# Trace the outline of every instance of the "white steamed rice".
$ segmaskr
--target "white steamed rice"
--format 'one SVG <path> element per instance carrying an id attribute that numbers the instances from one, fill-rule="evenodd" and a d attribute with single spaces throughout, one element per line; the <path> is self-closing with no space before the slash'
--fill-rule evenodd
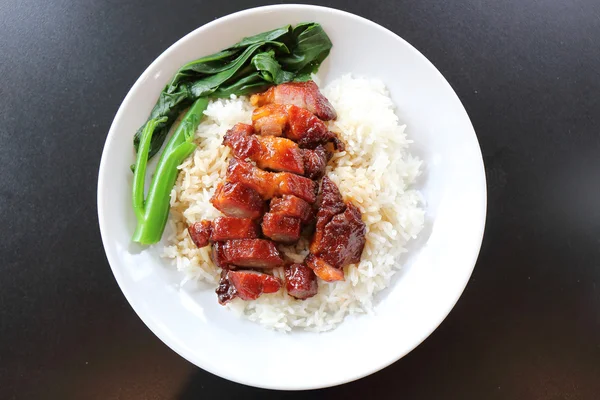
<path id="1" fill-rule="evenodd" d="M 339 187 L 345 199 L 351 199 L 360 209 L 367 228 L 366 243 L 360 264 L 345 267 L 345 281 L 329 283 L 319 281 L 318 295 L 303 301 L 294 299 L 281 290 L 277 293 L 264 295 L 252 302 L 236 299 L 228 304 L 229 308 L 251 320 L 283 332 L 298 327 L 313 331 L 326 331 L 332 329 L 348 315 L 372 312 L 374 295 L 388 286 L 393 275 L 400 267 L 398 262 L 408 240 L 415 237 L 423 227 L 424 217 L 420 193 L 410 188 L 420 173 L 421 161 L 407 153 L 410 142 L 394 111 L 394 105 L 384 84 L 379 80 L 354 78 L 346 75 L 334 81 L 322 90 L 337 111 L 338 118 L 329 125 L 330 130 L 336 132 L 346 145 L 346 151 L 335 154 L 327 169 L 327 174 Z M 196 132 L 198 148 L 180 167 L 181 172 L 171 195 L 170 231 L 174 232 L 168 239 L 170 245 L 165 248 L 164 256 L 173 260 L 179 270 L 185 274 L 184 282 L 190 280 L 203 280 L 216 284 L 220 273 L 210 258 L 210 246 L 198 250 L 187 234 L 187 225 L 203 219 L 213 219 L 221 214 L 209 202 L 217 183 L 224 178 L 230 155 L 229 148 L 221 144 L 224 133 L 238 122 L 250 123 L 253 108 L 246 97 L 232 99 L 213 101 L 205 112 L 206 117 Z M 295 246 L 280 247 L 290 259 L 301 262 L 306 254 L 307 243 L 302 241 Z M 274 272 L 283 279 L 282 268 Z"/>

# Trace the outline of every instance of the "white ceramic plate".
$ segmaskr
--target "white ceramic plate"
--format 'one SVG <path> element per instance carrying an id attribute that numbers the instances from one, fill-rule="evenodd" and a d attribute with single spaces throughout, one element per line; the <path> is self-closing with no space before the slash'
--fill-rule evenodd
<path id="1" fill-rule="evenodd" d="M 174 44 L 152 63 L 130 90 L 118 111 L 107 137 L 99 172 L 98 193 L 98 214 L 105 251 L 117 281 L 134 310 L 153 332 L 172 349 L 197 366 L 227 379 L 258 387 L 278 389 L 308 389 L 336 385 L 363 377 L 389 365 L 416 347 L 442 322 L 459 298 L 472 272 L 482 240 L 486 208 L 486 186 L 482 158 L 475 133 L 465 110 L 451 87 L 434 66 L 412 46 L 388 30 L 366 19 L 337 10 L 313 6 L 281 5 L 251 9 L 227 16 L 200 27 Z M 414 145 L 410 151 L 425 160 L 425 171 L 419 186 L 427 202 L 427 223 L 392 286 L 381 295 L 374 314 L 349 318 L 334 331 L 321 334 L 303 332 L 277 333 L 235 316 L 217 303 L 213 287 L 202 290 L 178 287 L 183 276 L 160 257 L 158 249 L 145 250 L 130 241 L 136 223 L 130 198 L 132 176 L 128 166 L 133 163 L 132 135 L 145 121 L 161 90 L 178 68 L 187 62 L 229 46 L 244 37 L 282 26 L 307 21 L 321 22 L 335 46 L 319 73 L 324 83 L 345 73 L 381 78 L 389 88 Z"/>

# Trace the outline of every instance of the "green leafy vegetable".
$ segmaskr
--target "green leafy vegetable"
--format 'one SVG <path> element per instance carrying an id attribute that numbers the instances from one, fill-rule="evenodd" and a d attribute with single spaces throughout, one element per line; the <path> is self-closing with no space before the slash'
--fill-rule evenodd
<path id="1" fill-rule="evenodd" d="M 259 72 L 255 72 L 240 79 L 236 82 L 229 85 L 221 85 L 212 95 L 213 97 L 220 98 L 228 98 L 232 93 L 239 96 L 246 95 L 266 90 L 271 85 L 262 78 Z"/>
<path id="2" fill-rule="evenodd" d="M 279 61 L 284 68 L 297 74 L 306 76 L 317 71 L 321 63 L 329 54 L 332 44 L 328 36 L 319 24 L 311 23 L 304 23 L 296 26 L 293 31 L 293 42 L 291 46 L 292 50 L 290 55 L 282 57 Z"/>
<path id="3" fill-rule="evenodd" d="M 148 122 L 153 119 L 157 120 L 167 116 L 167 120 L 157 126 L 150 145 L 149 158 L 153 157 L 160 149 L 171 126 L 179 114 L 197 98 L 206 96 L 223 97 L 233 94 L 240 95 L 247 95 L 263 90 L 270 85 L 296 80 L 301 82 L 310 78 L 310 74 L 317 71 L 320 64 L 329 53 L 332 43 L 320 25 L 315 23 L 302 23 L 293 28 L 289 25 L 246 38 L 228 48 L 214 54 L 195 60 L 181 67 L 160 95 L 157 103 L 152 111 Z M 137 152 L 144 125 L 134 135 L 134 146 Z M 259 75 L 243 74 L 237 74 L 246 67 L 251 67 L 253 72 L 259 72 Z"/>
<path id="4" fill-rule="evenodd" d="M 252 64 L 259 73 L 263 80 L 276 84 L 291 81 L 295 76 L 294 72 L 284 71 L 275 57 L 275 53 L 272 49 L 271 51 L 259 53 L 254 56 L 252 60 Z"/>
<path id="5" fill-rule="evenodd" d="M 233 45 L 231 48 L 241 48 L 246 47 L 253 44 L 269 42 L 274 41 L 279 41 L 285 44 L 286 37 L 289 36 L 292 31 L 291 25 L 286 25 L 286 26 L 269 31 L 264 32 L 256 35 L 244 38 L 239 42 Z"/>
<path id="6" fill-rule="evenodd" d="M 232 57 L 240 52 L 242 49 L 228 49 L 220 52 L 191 62 L 180 68 L 167 87 L 167 91 L 170 92 L 175 91 L 180 83 L 188 82 L 194 79 L 202 76 L 206 74 L 214 74 L 229 68 Z"/>
<path id="7" fill-rule="evenodd" d="M 206 75 L 210 75 L 218 73 L 230 68 L 233 66 L 234 57 L 248 47 L 258 44 L 260 46 L 270 42 L 285 52 L 290 54 L 285 43 L 275 41 L 293 32 L 290 25 L 253 36 L 245 38 L 231 47 L 214 54 L 198 59 L 187 64 L 180 68 L 167 87 L 167 92 L 174 92 L 180 83 L 188 83 L 199 79 Z"/>
<path id="8" fill-rule="evenodd" d="M 293 28 L 289 25 L 246 38 L 226 49 L 188 63 L 181 67 L 162 91 L 147 121 L 134 135 L 134 147 L 137 152 L 136 164 L 131 167 L 134 172 L 133 191 L 133 204 L 138 223 L 133 240 L 143 244 L 151 244 L 160 241 L 168 216 L 170 193 L 177 177 L 177 167 L 194 150 L 193 135 L 208 104 L 208 98 L 222 98 L 234 95 L 248 95 L 265 90 L 272 85 L 292 81 L 304 81 L 310 79 L 310 74 L 317 71 L 320 65 L 329 53 L 332 43 L 320 25 L 316 23 L 302 23 Z M 144 185 L 147 163 L 161 148 L 171 127 L 181 113 L 190 106 L 190 108 L 163 151 L 151 183 L 146 200 L 144 200 Z"/>
<path id="9" fill-rule="evenodd" d="M 237 58 L 232 62 L 229 68 L 213 75 L 208 76 L 190 84 L 189 88 L 191 93 L 194 97 L 208 96 L 218 88 L 218 86 L 225 82 L 236 74 L 252 56 L 258 49 L 262 45 L 258 44 L 255 44 L 250 46 Z"/>

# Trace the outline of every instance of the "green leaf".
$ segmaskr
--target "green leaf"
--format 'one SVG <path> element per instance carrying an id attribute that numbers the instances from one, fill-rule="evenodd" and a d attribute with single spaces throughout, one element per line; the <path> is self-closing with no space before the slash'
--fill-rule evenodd
<path id="1" fill-rule="evenodd" d="M 294 29 L 293 34 L 295 42 L 292 46 L 292 50 L 291 55 L 282 57 L 279 60 L 280 64 L 287 70 L 297 73 L 302 74 L 309 72 L 316 72 L 322 61 L 326 58 L 330 51 L 332 44 L 327 35 L 319 24 L 313 23 L 298 24 Z"/>
<path id="2" fill-rule="evenodd" d="M 179 69 L 167 87 L 167 92 L 173 92 L 182 83 L 191 81 L 203 75 L 214 74 L 222 71 L 230 67 L 231 59 L 242 50 L 240 49 L 227 49 L 209 56 L 203 57 L 188 63 Z"/>
<path id="3" fill-rule="evenodd" d="M 248 95 L 260 92 L 265 90 L 271 85 L 263 79 L 259 72 L 255 72 L 247 76 L 238 80 L 230 85 L 221 85 L 211 96 L 218 98 L 227 98 L 234 94 L 238 96 Z"/>
<path id="4" fill-rule="evenodd" d="M 294 78 L 294 73 L 288 71 L 284 71 L 278 61 L 276 60 L 274 50 L 269 50 L 271 51 L 256 54 L 252 60 L 252 64 L 260 74 L 265 81 L 277 84 L 290 81 Z"/>
<path id="5" fill-rule="evenodd" d="M 261 45 L 268 42 L 273 42 L 273 45 L 277 47 L 279 52 L 286 54 L 290 53 L 289 49 L 283 41 L 276 41 L 287 36 L 291 36 L 292 32 L 292 26 L 288 25 L 283 27 L 249 37 L 243 39 L 231 47 L 188 63 L 179 69 L 167 87 L 167 92 L 173 92 L 182 83 L 190 82 L 201 78 L 205 75 L 215 74 L 223 71 L 231 67 L 232 58 L 246 48 L 252 45 L 259 44 Z"/>
<path id="6" fill-rule="evenodd" d="M 242 48 L 250 46 L 256 44 L 268 42 L 277 41 L 285 43 L 285 36 L 288 36 L 292 34 L 292 29 L 291 25 L 286 25 L 286 26 L 252 36 L 243 38 L 243 39 L 229 48 L 230 49 Z"/>
<path id="7" fill-rule="evenodd" d="M 230 68 L 213 75 L 208 76 L 195 82 L 189 86 L 189 90 L 192 96 L 196 98 L 209 95 L 217 89 L 219 85 L 231 78 L 252 56 L 262 44 L 258 43 L 250 46 L 234 61 L 232 63 Z"/>
<path id="8" fill-rule="evenodd" d="M 306 82 L 310 80 L 312 80 L 312 72 L 306 72 L 308 73 L 301 72 L 303 73 L 296 74 L 293 80 L 295 82 Z"/>

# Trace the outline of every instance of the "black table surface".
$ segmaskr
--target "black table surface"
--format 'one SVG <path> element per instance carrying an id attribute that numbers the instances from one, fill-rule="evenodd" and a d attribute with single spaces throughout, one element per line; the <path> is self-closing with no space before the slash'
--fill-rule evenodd
<path id="1" fill-rule="evenodd" d="M 3 0 L 0 5 L 0 219 L 3 228 L 0 243 L 0 399 L 365 398 L 448 399 L 600 399 L 600 131 L 600 3 L 596 0 L 474 0 L 330 1 L 321 3 L 362 15 L 394 31 L 416 47 L 437 66 L 456 91 L 468 111 L 480 141 L 488 180 L 488 214 L 484 241 L 476 268 L 460 301 L 439 328 L 415 350 L 391 366 L 367 378 L 337 387 L 307 392 L 278 392 L 248 387 L 221 379 L 188 363 L 154 336 L 131 309 L 116 283 L 103 252 L 96 214 L 96 184 L 101 152 L 111 122 L 126 92 L 149 63 L 171 44 L 196 27 L 231 12 L 259 5 L 256 1 L 78 0 Z"/>

